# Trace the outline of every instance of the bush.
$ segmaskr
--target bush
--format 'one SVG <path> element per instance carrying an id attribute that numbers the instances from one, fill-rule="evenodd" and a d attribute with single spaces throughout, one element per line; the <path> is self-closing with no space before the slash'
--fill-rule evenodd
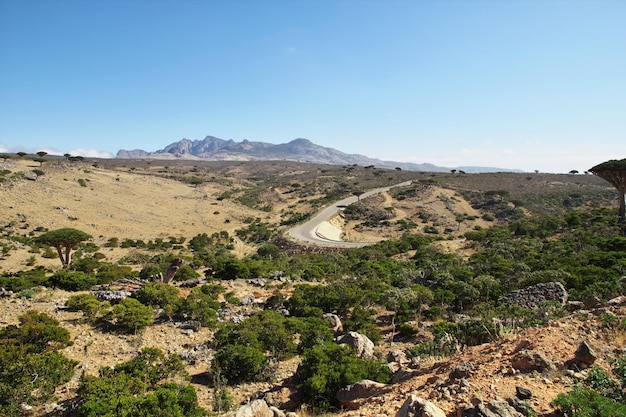
<path id="1" fill-rule="evenodd" d="M 22 415 L 21 404 L 38 405 L 54 399 L 54 391 L 57 386 L 69 381 L 78 362 L 70 360 L 57 351 L 67 346 L 71 345 L 69 332 L 58 325 L 58 321 L 44 313 L 29 311 L 19 317 L 19 326 L 11 325 L 0 329 L 0 415 L 11 416 Z"/>
<path id="2" fill-rule="evenodd" d="M 232 383 L 248 382 L 258 380 L 268 365 L 268 360 L 264 355 L 262 351 L 253 347 L 236 344 L 234 345 L 229 345 L 217 351 L 211 365 L 212 368 L 219 368 L 226 379 Z"/>
<path id="3" fill-rule="evenodd" d="M 148 306 L 161 308 L 167 316 L 171 318 L 180 308 L 183 302 L 183 298 L 179 297 L 177 288 L 173 286 L 159 282 L 157 282 L 144 284 L 139 290 L 135 292 L 134 297 L 143 304 Z"/>
<path id="4" fill-rule="evenodd" d="M 96 296 L 89 294 L 79 294 L 71 296 L 65 303 L 65 306 L 73 310 L 82 311 L 86 318 L 90 321 L 96 320 L 102 316 L 109 306 L 109 303 L 99 301 Z"/>
<path id="5" fill-rule="evenodd" d="M 151 324 L 153 321 L 154 312 L 152 308 L 144 305 L 134 298 L 126 298 L 116 305 L 114 307 L 111 313 L 111 317 L 119 327 L 128 331 L 133 331 L 135 334 Z"/>
<path id="6" fill-rule="evenodd" d="M 46 272 L 42 267 L 37 267 L 30 270 L 26 270 L 0 275 L 0 287 L 10 291 L 17 292 L 37 286 L 42 285 L 46 285 L 48 282 L 48 277 L 46 277 Z"/>
<path id="7" fill-rule="evenodd" d="M 303 400 L 307 403 L 323 410 L 327 410 L 340 405 L 336 397 L 337 392 L 344 387 L 364 379 L 368 379 L 387 384 L 390 380 L 390 372 L 386 364 L 357 358 L 351 350 L 344 345 L 338 345 L 334 343 L 323 343 L 306 351 L 297 372 L 301 382 L 299 389 L 303 396 Z"/>
<path id="8" fill-rule="evenodd" d="M 78 417 L 121 416 L 131 416 L 149 417 L 153 416 L 184 417 L 200 417 L 207 413 L 198 406 L 195 389 L 191 385 L 163 381 L 175 378 L 187 380 L 188 376 L 184 370 L 184 365 L 177 355 L 164 355 L 158 348 L 144 348 L 138 356 L 113 368 L 101 368 L 99 377 L 91 376 L 83 376 L 78 391 L 78 401 L 80 405 L 77 411 Z"/>
<path id="9" fill-rule="evenodd" d="M 609 398 L 602 396 L 596 391 L 579 386 L 575 386 L 568 394 L 559 394 L 556 399 L 551 404 L 556 407 L 568 417 L 622 417 L 626 415 L 626 404 L 616 402 Z"/>
<path id="10" fill-rule="evenodd" d="M 224 291 L 223 287 L 216 285 L 205 285 L 193 289 L 186 299 L 182 300 L 179 310 L 181 314 L 186 315 L 191 319 L 199 322 L 206 327 L 212 328 L 218 323 L 217 311 L 221 305 L 217 300 L 220 293 Z"/>
<path id="11" fill-rule="evenodd" d="M 93 276 L 85 274 L 84 272 L 61 270 L 52 275 L 49 280 L 49 285 L 68 291 L 80 291 L 89 290 L 90 288 L 98 283 L 97 279 Z"/>

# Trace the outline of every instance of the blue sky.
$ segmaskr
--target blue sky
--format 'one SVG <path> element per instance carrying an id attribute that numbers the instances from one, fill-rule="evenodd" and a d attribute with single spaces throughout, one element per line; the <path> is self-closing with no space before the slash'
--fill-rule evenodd
<path id="1" fill-rule="evenodd" d="M 620 0 L 422 0 L 148 0 L 0 0 L 0 152 L 44 150 L 90 156 L 114 154 L 120 149 L 158 150 L 183 138 L 200 139 L 210 135 L 226 139 L 282 143 L 305 137 L 317 144 L 385 160 L 431 163 L 449 167 L 473 165 L 551 172 L 583 171 L 604 160 L 626 158 L 626 1 Z"/>

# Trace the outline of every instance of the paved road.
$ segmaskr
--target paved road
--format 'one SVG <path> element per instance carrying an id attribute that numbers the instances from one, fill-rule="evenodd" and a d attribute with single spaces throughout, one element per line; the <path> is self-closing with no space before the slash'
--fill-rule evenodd
<path id="1" fill-rule="evenodd" d="M 296 240 L 323 246 L 348 248 L 353 247 L 361 247 L 373 244 L 373 242 L 348 242 L 340 240 L 335 240 L 321 234 L 320 229 L 323 223 L 327 221 L 331 218 L 342 208 L 355 202 L 360 198 L 365 198 L 372 195 L 387 191 L 392 188 L 400 186 L 411 185 L 411 180 L 403 183 L 392 186 L 375 189 L 364 193 L 360 197 L 354 196 L 349 197 L 335 203 L 316 214 L 312 219 L 305 223 L 297 226 L 287 232 L 287 235 Z"/>

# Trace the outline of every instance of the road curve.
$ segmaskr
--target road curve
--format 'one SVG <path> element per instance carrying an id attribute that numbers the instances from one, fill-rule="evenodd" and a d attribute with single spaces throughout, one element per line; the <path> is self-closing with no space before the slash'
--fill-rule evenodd
<path id="1" fill-rule="evenodd" d="M 359 196 L 352 196 L 341 200 L 322 210 L 311 219 L 305 223 L 297 226 L 289 230 L 286 234 L 291 238 L 299 241 L 317 245 L 331 247 L 350 248 L 361 247 L 374 244 L 376 242 L 349 242 L 329 237 L 321 232 L 322 225 L 335 215 L 341 208 L 354 203 L 360 198 L 365 198 L 372 195 L 387 191 L 394 187 L 410 185 L 412 181 L 408 181 L 396 185 L 374 189 L 366 192 Z"/>

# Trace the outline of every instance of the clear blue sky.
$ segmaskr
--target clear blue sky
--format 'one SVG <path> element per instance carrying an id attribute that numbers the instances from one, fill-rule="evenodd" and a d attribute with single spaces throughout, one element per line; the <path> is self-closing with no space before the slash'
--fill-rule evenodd
<path id="1" fill-rule="evenodd" d="M 0 0 L 0 152 L 25 150 L 88 155 L 114 154 L 120 149 L 158 150 L 183 138 L 202 139 L 208 135 L 229 139 L 284 143 L 302 136 L 317 144 L 385 160 L 435 163 L 447 167 L 474 165 L 552 172 L 583 171 L 604 160 L 626 158 L 626 1 L 622 0 L 422 0 L 74 0 Z"/>

